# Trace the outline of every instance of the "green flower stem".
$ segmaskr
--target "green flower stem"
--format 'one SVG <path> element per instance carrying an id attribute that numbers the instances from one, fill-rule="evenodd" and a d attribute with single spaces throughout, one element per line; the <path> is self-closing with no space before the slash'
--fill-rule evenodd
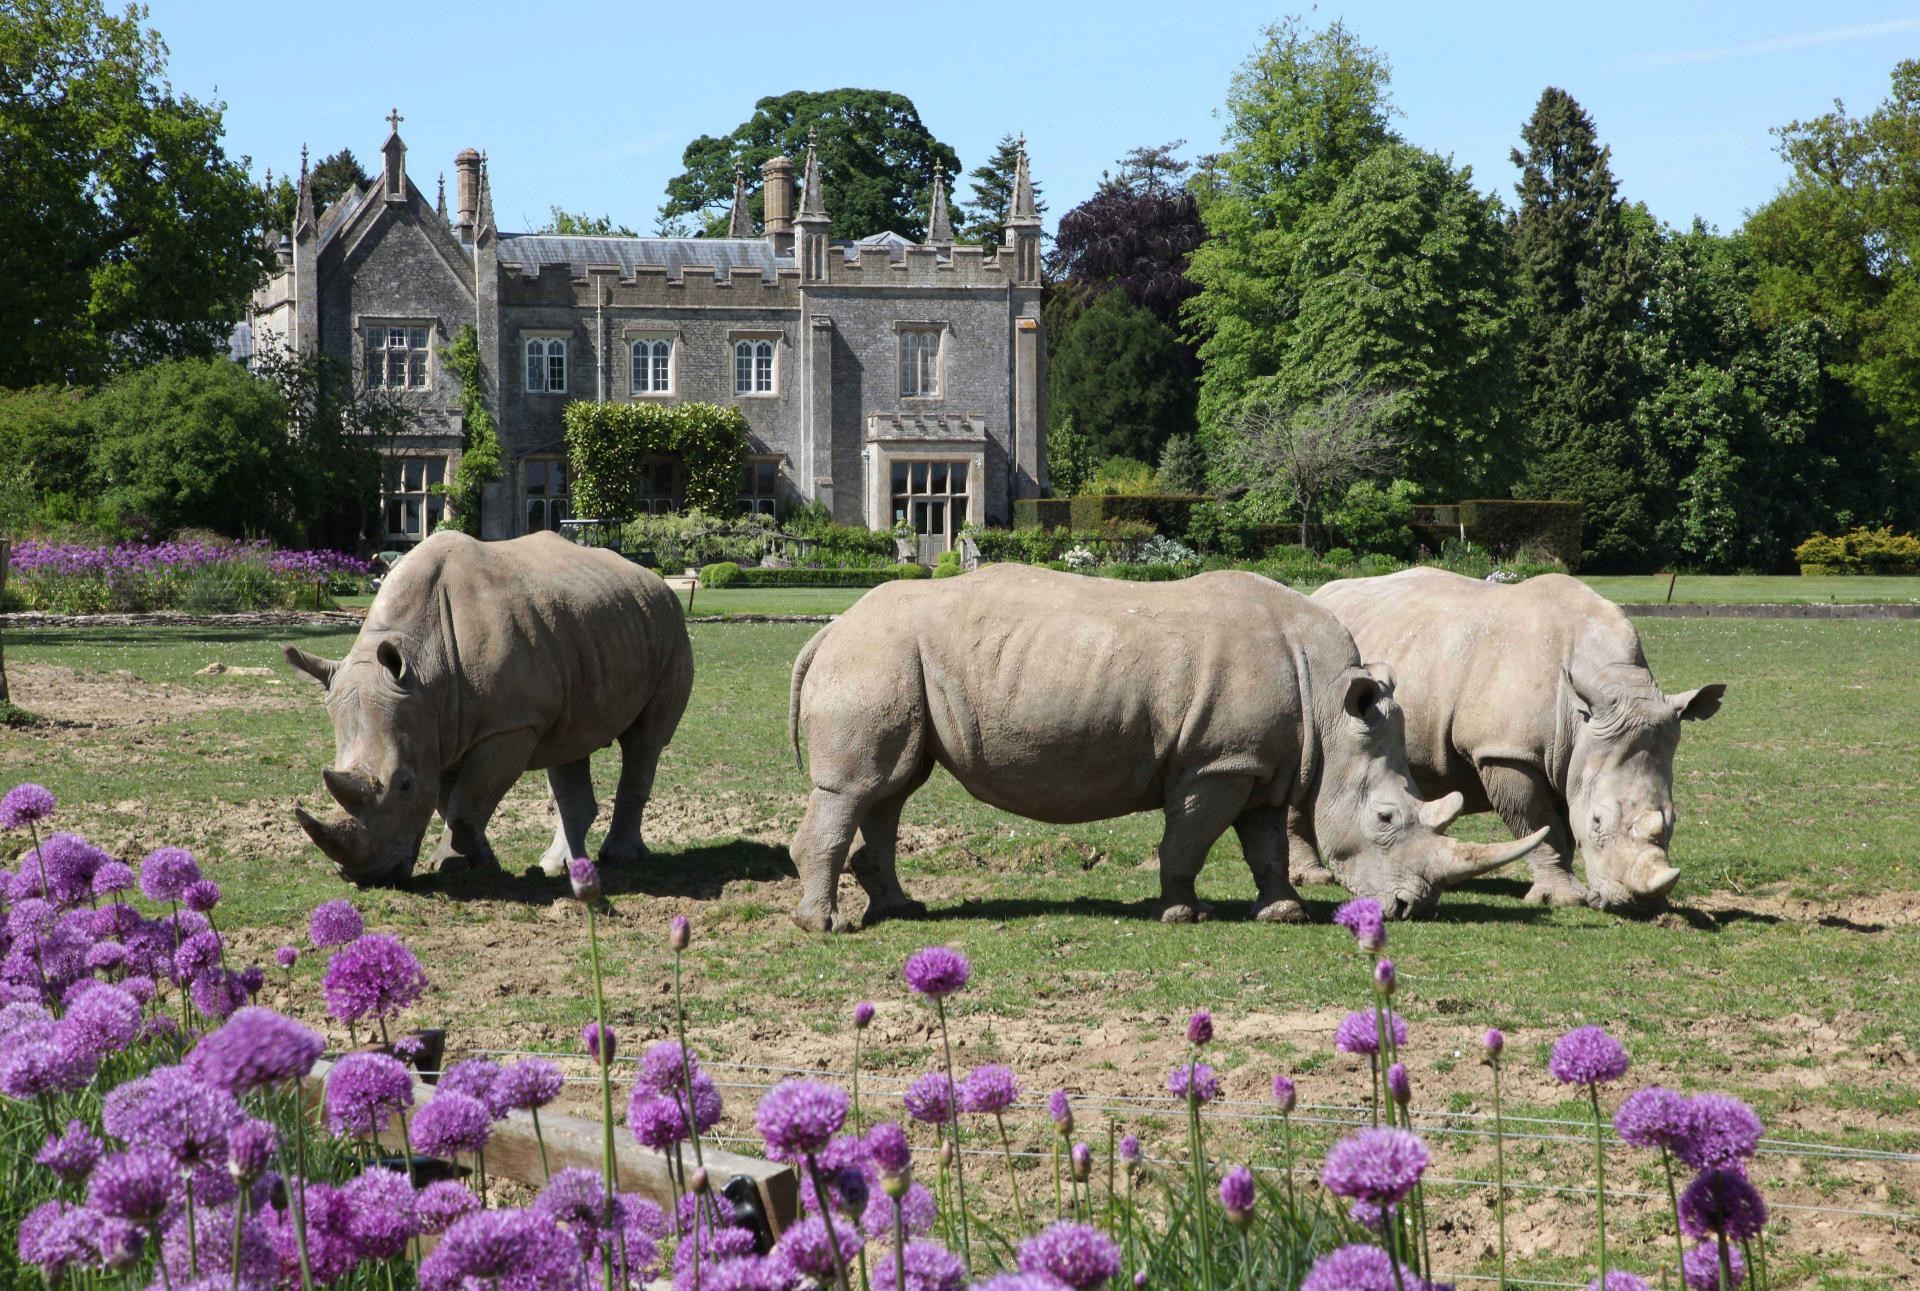
<path id="1" fill-rule="evenodd" d="M 970 1224 L 964 1176 L 964 1152 L 962 1147 L 957 1103 L 958 1087 L 954 1079 L 954 1067 L 944 1008 L 944 1000 L 937 996 L 934 1000 L 941 1033 L 946 1070 L 949 1081 L 948 1097 L 955 1105 L 951 1129 L 954 1146 L 954 1164 L 957 1207 L 960 1219 L 962 1261 L 971 1273 L 973 1267 L 970 1246 Z"/>
<path id="2" fill-rule="evenodd" d="M 892 1198 L 894 1247 L 896 1266 L 896 1281 L 894 1291 L 905 1291 L 904 1247 L 905 1243 L 905 1235 L 902 1202 L 900 1198 Z"/>
<path id="3" fill-rule="evenodd" d="M 1202 1272 L 1202 1284 L 1206 1291 L 1214 1291 L 1215 1285 L 1210 1239 L 1206 1222 L 1206 1166 L 1198 1106 L 1194 1085 L 1198 1051 L 1189 1056 L 1186 1087 L 1186 1099 L 1188 1114 L 1190 1169 L 1193 1211 L 1198 1250 Z"/>
<path id="4" fill-rule="evenodd" d="M 1003 1154 L 1006 1161 L 1012 1192 L 1023 1230 L 1030 1226 L 1024 1207 L 1008 1135 L 1001 1112 L 995 1109 L 994 1116 L 1003 1148 Z"/>
<path id="5" fill-rule="evenodd" d="M 552 1176 L 539 1117 L 539 1110 L 537 1107 L 530 1110 L 541 1162 L 543 1174 L 543 1181 L 550 1181 Z"/>
<path id="6" fill-rule="evenodd" d="M 246 1213 L 248 1194 L 246 1187 L 242 1187 L 235 1199 L 230 1261 L 230 1265 L 233 1275 L 232 1291 L 239 1291 L 240 1284 L 242 1223 Z"/>
<path id="7" fill-rule="evenodd" d="M 296 1150 L 296 1163 L 294 1196 L 296 1210 L 294 1228 L 302 1291 L 314 1291 L 306 1237 L 306 1162 L 304 1126 L 306 1117 L 303 1077 L 295 1077 L 296 1100 L 294 1110 Z"/>
<path id="8" fill-rule="evenodd" d="M 852 1072 L 852 1107 L 854 1119 L 854 1127 L 856 1136 L 863 1134 L 862 1116 L 859 1083 L 859 1077 L 861 1061 L 862 1035 L 861 1029 L 856 1026 Z"/>
<path id="9" fill-rule="evenodd" d="M 1053 1188 L 1055 1200 L 1055 1219 L 1057 1223 L 1062 1217 L 1061 1156 L 1061 1135 L 1056 1135 L 1053 1146 L 1052 1157 Z"/>
<path id="10" fill-rule="evenodd" d="M 1674 1234 L 1676 1253 L 1675 1278 L 1684 1283 L 1685 1278 L 1684 1263 L 1685 1246 L 1680 1224 L 1676 1185 L 1673 1172 L 1671 1154 L 1663 1143 L 1662 1148 L 1662 1161 L 1669 1198 L 1675 1221 Z"/>
<path id="11" fill-rule="evenodd" d="M 1589 1092 L 1595 1127 L 1595 1141 L 1598 1225 L 1599 1280 L 1600 1286 L 1605 1287 L 1608 1269 L 1606 1245 L 1606 1227 L 1604 1145 L 1601 1114 L 1598 1101 L 1597 1084 L 1589 1084 Z"/>
<path id="12" fill-rule="evenodd" d="M 704 1168 L 704 1160 L 699 1131 L 693 1114 L 693 1094 L 691 1082 L 691 1057 L 687 1047 L 685 1029 L 685 1010 L 682 1002 L 681 983 L 681 951 L 675 950 L 673 958 L 674 968 L 674 989 L 676 1028 L 680 1047 L 683 1085 L 687 1102 L 688 1129 L 692 1143 L 697 1167 Z"/>
<path id="13" fill-rule="evenodd" d="M 816 1197 L 820 1204 L 829 1249 L 835 1269 L 836 1284 L 840 1291 L 850 1291 L 848 1272 L 832 1222 L 832 1208 L 830 1196 L 823 1183 L 814 1153 L 805 1153 L 806 1168 L 814 1186 Z M 904 1251 L 896 1251 L 896 1264 L 904 1269 Z"/>
<path id="14" fill-rule="evenodd" d="M 1496 1197 L 1499 1261 L 1499 1291 L 1506 1291 L 1507 1280 L 1506 1198 L 1504 1159 L 1504 1127 L 1501 1095 L 1499 1058 L 1496 1054 L 1492 1059 L 1494 1094 L 1496 1167 Z"/>
<path id="15" fill-rule="evenodd" d="M 198 1280 L 197 1242 L 193 1178 L 190 1172 L 185 1179 L 185 1211 L 189 1253 L 190 1279 Z"/>
<path id="16" fill-rule="evenodd" d="M 602 1110 L 603 1173 L 606 1192 L 604 1226 L 609 1232 L 615 1228 L 615 1197 L 618 1191 L 613 1123 L 613 1106 L 610 1077 L 611 1045 L 606 1023 L 602 976 L 597 947 L 597 926 L 593 902 L 584 902 L 588 916 L 590 962 L 598 1040 L 600 1051 L 597 1061 L 599 1069 Z M 614 1254 L 610 1243 L 604 1253 L 606 1283 L 612 1284 L 614 1275 Z"/>
<path id="17" fill-rule="evenodd" d="M 1253 1263 L 1247 1226 L 1240 1225 L 1239 1234 L 1242 1259 L 1242 1279 L 1243 1291 L 1254 1291 L 1252 1272 Z"/>
<path id="18" fill-rule="evenodd" d="M 1290 1218 L 1297 1218 L 1297 1200 L 1295 1190 L 1294 1174 L 1295 1160 L 1291 1117 L 1290 1113 L 1283 1113 L 1283 1162 L 1285 1170 Z"/>
<path id="19" fill-rule="evenodd" d="M 1717 1234 L 1718 1278 L 1720 1291 L 1729 1291 L 1733 1284 L 1730 1250 L 1725 1233 Z"/>

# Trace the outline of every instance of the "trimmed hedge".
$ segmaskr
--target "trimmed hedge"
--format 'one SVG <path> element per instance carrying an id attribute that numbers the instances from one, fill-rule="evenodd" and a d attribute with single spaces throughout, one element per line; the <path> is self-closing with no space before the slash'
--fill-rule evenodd
<path id="1" fill-rule="evenodd" d="M 797 588 L 801 587 L 870 588 L 892 581 L 930 578 L 929 569 L 915 564 L 901 564 L 874 569 L 768 568 L 743 568 L 732 562 L 722 562 L 702 568 L 700 576 L 701 586 L 709 589 L 732 588 Z"/>
<path id="2" fill-rule="evenodd" d="M 1056 498 L 1038 499 L 1026 498 L 1016 500 L 1013 505 L 1013 527 L 1051 529 L 1070 526 L 1071 522 L 1071 498 Z"/>
<path id="3" fill-rule="evenodd" d="M 1577 568 L 1580 559 L 1584 505 L 1578 501 L 1484 499 L 1461 501 L 1458 515 L 1466 530 L 1467 540 L 1495 552 L 1511 555 L 1527 546 L 1556 556 L 1570 570 Z"/>
<path id="4" fill-rule="evenodd" d="M 1152 524 L 1161 532 L 1173 536 L 1186 535 L 1193 507 L 1210 499 L 1203 495 L 1162 494 L 1141 494 L 1137 495 L 1094 495 L 1069 498 L 1071 529 L 1083 531 L 1098 530 L 1110 522 L 1123 521 Z"/>
<path id="5" fill-rule="evenodd" d="M 1862 526 L 1836 537 L 1818 531 L 1795 549 L 1794 554 L 1802 575 L 1920 575 L 1920 539 L 1911 534 L 1897 534 L 1889 527 L 1870 529 Z"/>
<path id="6" fill-rule="evenodd" d="M 641 483 L 653 458 L 678 454 L 684 471 L 685 506 L 724 515 L 734 508 L 746 451 L 748 423 L 738 407 L 693 402 L 670 406 L 653 403 L 603 403 L 572 401 L 562 411 L 572 483 L 571 508 L 574 515 L 623 522 L 635 518 Z"/>

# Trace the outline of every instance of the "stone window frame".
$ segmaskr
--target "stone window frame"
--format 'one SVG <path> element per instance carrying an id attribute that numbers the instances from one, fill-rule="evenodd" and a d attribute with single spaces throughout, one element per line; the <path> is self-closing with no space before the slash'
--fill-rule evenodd
<path id="1" fill-rule="evenodd" d="M 652 330 L 632 330 L 623 337 L 627 358 L 628 394 L 634 399 L 671 398 L 678 394 L 678 364 L 682 340 L 676 332 Z M 649 346 L 649 388 L 642 389 L 635 385 L 636 351 L 642 345 Z M 652 348 L 662 344 L 666 346 L 666 377 L 664 386 L 651 386 L 651 378 L 657 370 L 654 361 L 659 357 L 651 353 Z"/>
<path id="2" fill-rule="evenodd" d="M 772 330 L 736 329 L 728 333 L 729 347 L 733 361 L 732 392 L 736 399 L 778 399 L 781 395 L 781 359 L 785 338 L 784 332 Z M 743 346 L 754 346 L 750 361 L 754 364 L 749 389 L 741 389 L 739 366 Z M 769 346 L 767 377 L 767 388 L 759 388 L 759 363 L 762 357 L 757 351 L 761 345 Z"/>
<path id="3" fill-rule="evenodd" d="M 782 467 L 785 460 L 784 455 L 776 453 L 749 453 L 742 462 L 743 479 L 736 503 L 741 515 L 759 514 L 776 515 L 781 491 Z M 755 477 L 757 467 L 773 466 L 771 491 L 763 494 L 757 491 Z"/>
<path id="4" fill-rule="evenodd" d="M 432 535 L 446 512 L 445 494 L 432 491 L 437 486 L 443 489 L 452 472 L 450 457 L 446 452 L 402 450 L 384 454 L 381 499 L 381 529 L 387 540 L 419 542 Z M 421 527 L 418 533 L 392 527 L 389 520 L 394 502 L 399 501 L 404 506 L 407 499 L 418 499 L 416 505 Z M 420 487 L 416 489 L 404 487 L 407 464 L 420 462 Z M 434 481 L 432 468 L 436 463 L 440 469 L 440 478 Z"/>
<path id="5" fill-rule="evenodd" d="M 538 532 L 544 529 L 558 531 L 558 526 L 551 514 L 557 501 L 560 521 L 571 517 L 571 494 L 572 474 L 570 462 L 564 454 L 543 452 L 528 455 L 522 462 L 522 517 L 528 519 L 534 503 L 541 503 L 549 522 L 537 528 L 528 522 L 526 533 Z M 562 468 L 562 492 L 555 494 L 543 494 L 536 498 L 529 491 L 527 467 L 536 464 L 544 467 L 556 463 Z"/>
<path id="6" fill-rule="evenodd" d="M 523 392 L 530 395 L 568 395 L 571 377 L 570 344 L 573 334 L 570 328 L 524 328 L 519 333 L 519 348 L 522 358 L 521 369 Z M 532 345 L 542 343 L 544 371 L 541 384 L 535 385 L 528 379 Z M 559 360 L 559 385 L 554 384 L 554 360 Z"/>
<path id="7" fill-rule="evenodd" d="M 402 392 L 431 390 L 435 377 L 435 348 L 436 321 L 430 317 L 378 316 L 358 318 L 355 331 L 359 342 L 362 386 L 366 388 Z M 383 361 L 382 381 L 376 386 L 370 382 L 372 371 L 368 361 L 375 348 L 370 343 L 376 331 L 382 334 L 382 344 L 378 349 Z M 392 384 L 390 358 L 397 349 L 406 354 L 406 380 L 400 385 Z M 393 347 L 391 343 L 395 332 L 406 332 L 404 347 Z M 415 333 L 419 336 L 419 344 L 413 344 Z"/>
<path id="8" fill-rule="evenodd" d="M 894 320 L 893 327 L 896 337 L 896 361 L 897 395 L 903 402 L 916 404 L 934 402 L 944 399 L 948 381 L 945 372 L 951 326 L 945 320 Z M 933 359 L 933 390 L 909 393 L 906 387 L 908 337 L 932 335 L 935 339 Z"/>

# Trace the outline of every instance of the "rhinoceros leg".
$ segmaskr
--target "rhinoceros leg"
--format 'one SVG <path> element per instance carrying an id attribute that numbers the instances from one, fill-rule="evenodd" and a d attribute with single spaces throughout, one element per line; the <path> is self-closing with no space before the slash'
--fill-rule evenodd
<path id="1" fill-rule="evenodd" d="M 445 797 L 446 833 L 430 864 L 441 871 L 464 868 L 499 870 L 499 863 L 486 837 L 486 828 L 500 801 L 526 769 L 536 743 L 535 735 L 515 733 L 491 737 L 478 744 L 463 758 Z"/>
<path id="2" fill-rule="evenodd" d="M 1169 793 L 1165 813 L 1165 825 L 1158 851 L 1161 875 L 1160 919 L 1169 923 L 1189 923 L 1212 918 L 1214 908 L 1198 899 L 1194 884 L 1214 843 L 1241 814 L 1253 790 L 1251 777 L 1205 773 L 1182 777 Z"/>
<path id="3" fill-rule="evenodd" d="M 636 722 L 620 736 L 621 770 L 616 788 L 611 821 L 598 858 L 604 864 L 639 863 L 648 855 L 642 832 L 644 809 L 649 801 L 660 758 L 673 735 L 687 703 L 691 685 L 690 669 L 676 669 L 673 675 L 664 679 Z"/>
<path id="4" fill-rule="evenodd" d="M 585 856 L 588 831 L 597 813 L 592 784 L 590 758 L 548 768 L 547 777 L 559 818 L 553 841 L 540 859 L 540 868 L 549 878 L 566 876 L 571 860 Z"/>
<path id="5" fill-rule="evenodd" d="M 1551 833 L 1528 857 L 1533 882 L 1524 899 L 1529 903 L 1553 906 L 1578 906 L 1586 904 L 1587 893 L 1572 871 L 1573 844 L 1570 830 L 1556 794 L 1538 769 L 1521 763 L 1487 761 L 1478 765 L 1480 779 L 1491 805 L 1518 839 L 1547 826 Z"/>
<path id="6" fill-rule="evenodd" d="M 863 928 L 890 918 L 912 918 L 924 916 L 928 911 L 925 905 L 906 894 L 899 881 L 896 868 L 898 827 L 901 814 L 907 799 L 927 781 L 932 769 L 930 765 L 897 794 L 876 804 L 867 811 L 859 826 L 859 844 L 849 857 L 848 866 L 870 899 L 860 922 Z"/>
<path id="7" fill-rule="evenodd" d="M 1287 868 L 1292 883 L 1306 885 L 1333 885 L 1339 880 L 1323 863 L 1319 854 L 1310 815 L 1296 808 L 1288 808 L 1286 820 Z"/>
<path id="8" fill-rule="evenodd" d="M 1257 884 L 1257 895 L 1252 907 L 1255 919 L 1263 922 L 1306 923 L 1307 915 L 1289 878 L 1287 816 L 1285 808 L 1255 808 L 1245 812 L 1233 823 L 1246 860 Z"/>
<path id="9" fill-rule="evenodd" d="M 840 873 L 866 805 L 854 796 L 816 787 L 810 796 L 808 809 L 788 849 L 801 879 L 802 897 L 792 914 L 793 921 L 804 930 L 816 932 L 852 932 L 857 925 L 839 909 L 837 889 Z"/>

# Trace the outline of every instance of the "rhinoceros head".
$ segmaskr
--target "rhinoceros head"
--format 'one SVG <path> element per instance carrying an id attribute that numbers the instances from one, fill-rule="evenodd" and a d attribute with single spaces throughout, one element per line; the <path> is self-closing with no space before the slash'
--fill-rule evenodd
<path id="1" fill-rule="evenodd" d="M 1497 845 L 1470 843 L 1446 837 L 1444 831 L 1460 813 L 1464 801 L 1458 792 L 1430 802 L 1419 799 L 1406 760 L 1402 713 L 1393 697 L 1393 677 L 1384 664 L 1346 668 L 1334 688 L 1340 699 L 1339 711 L 1319 714 L 1320 749 L 1324 760 L 1313 815 L 1319 848 L 1342 883 L 1357 896 L 1374 898 L 1391 917 L 1410 917 L 1433 912 L 1441 891 L 1522 857 L 1548 835 L 1546 829 L 1513 843 Z"/>
<path id="2" fill-rule="evenodd" d="M 1674 758 L 1684 720 L 1706 720 L 1718 711 L 1726 687 L 1717 683 L 1672 696 L 1661 693 L 1645 666 L 1620 664 L 1589 671 L 1569 671 L 1569 690 L 1574 699 L 1572 750 L 1567 775 L 1568 814 L 1584 861 L 1589 903 L 1598 909 L 1626 911 L 1660 905 L 1681 876 L 1668 858 L 1675 818 L 1672 789 Z"/>
<path id="3" fill-rule="evenodd" d="M 436 805 L 439 774 L 437 715 L 407 658 L 408 642 L 397 638 L 361 639 L 345 659 L 331 662 L 287 645 L 283 650 L 291 664 L 323 685 L 336 739 L 335 766 L 322 772 L 324 783 L 341 809 L 322 820 L 296 805 L 294 815 L 308 835 L 350 881 L 361 885 L 399 883 L 411 874 Z"/>

